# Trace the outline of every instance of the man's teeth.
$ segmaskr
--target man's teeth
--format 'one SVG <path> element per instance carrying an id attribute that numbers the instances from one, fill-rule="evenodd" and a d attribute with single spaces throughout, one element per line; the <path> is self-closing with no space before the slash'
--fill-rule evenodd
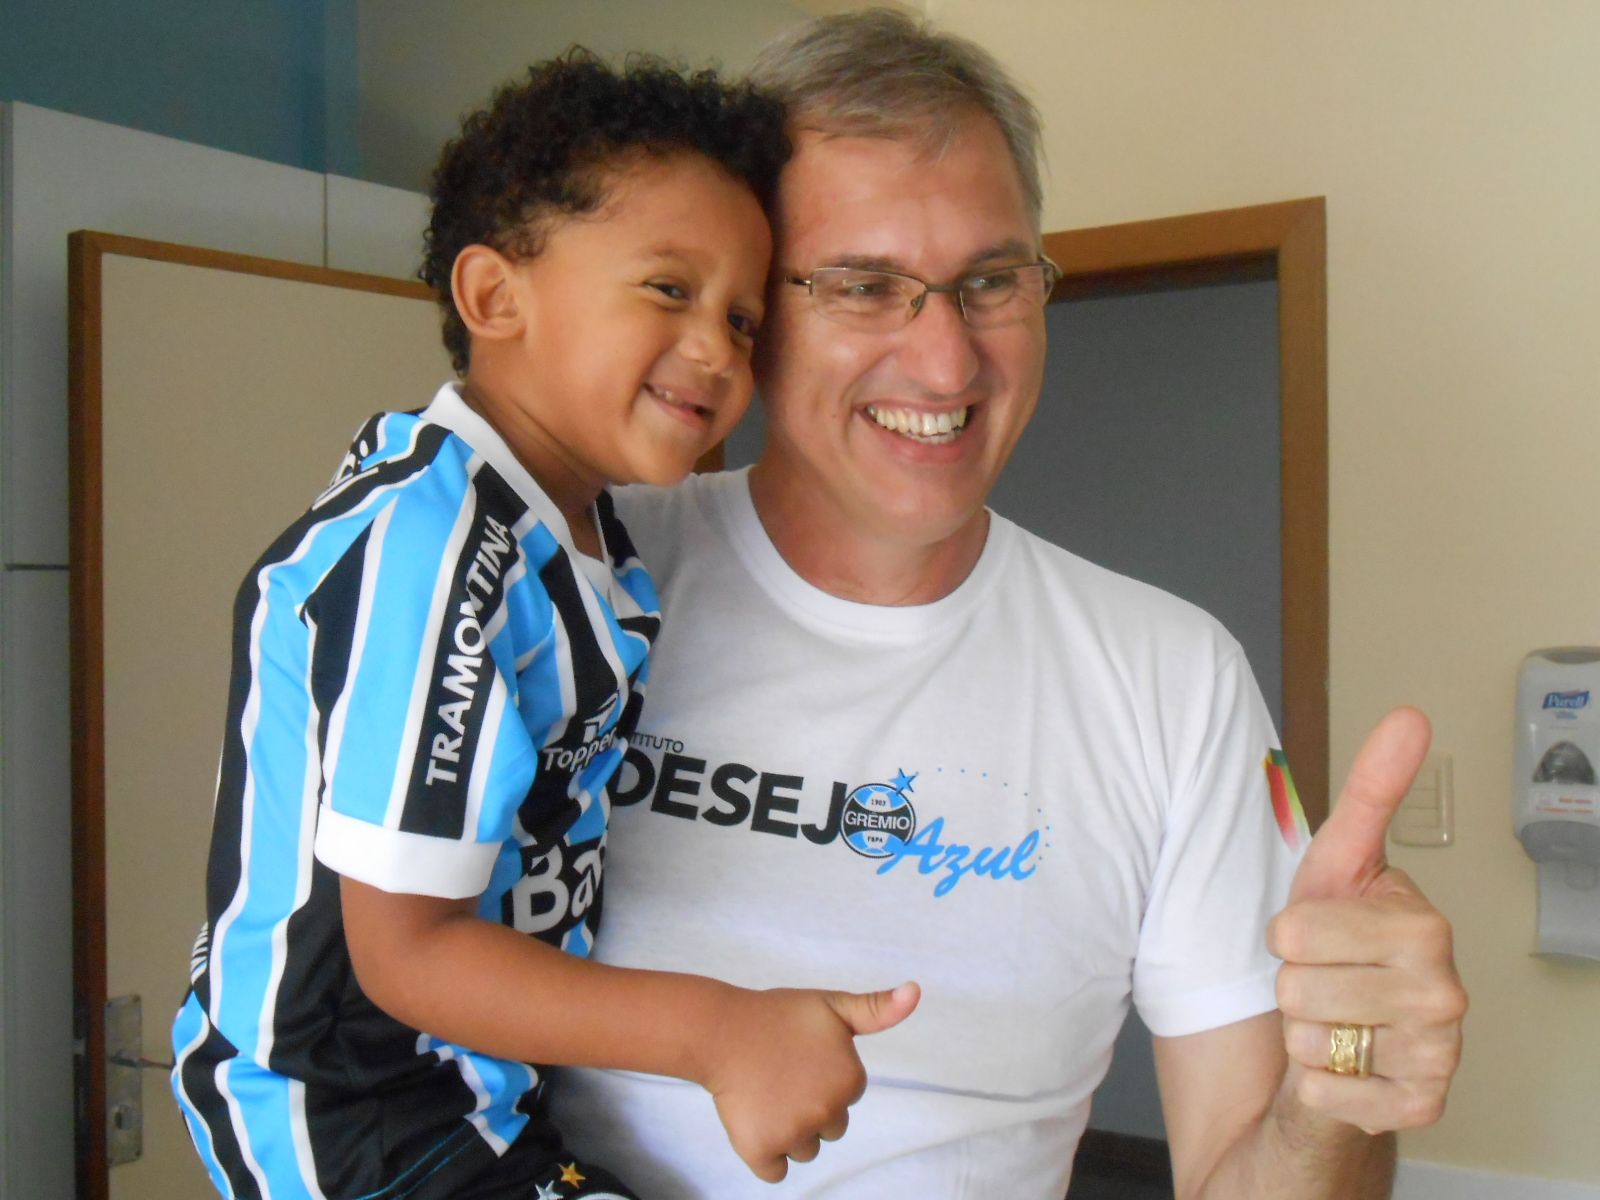
<path id="1" fill-rule="evenodd" d="M 881 427 L 925 442 L 940 443 L 952 441 L 966 423 L 970 409 L 966 407 L 953 411 L 935 413 L 903 409 L 892 409 L 869 406 L 866 411 Z"/>

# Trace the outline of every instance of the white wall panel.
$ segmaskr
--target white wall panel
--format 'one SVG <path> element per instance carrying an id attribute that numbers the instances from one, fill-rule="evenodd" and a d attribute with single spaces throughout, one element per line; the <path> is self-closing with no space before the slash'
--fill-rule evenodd
<path id="1" fill-rule="evenodd" d="M 428 221 L 430 208 L 427 195 L 331 174 L 327 178 L 327 267 L 361 272 L 415 280 L 422 256 L 422 235 Z"/>
<path id="2" fill-rule="evenodd" d="M 4 1043 L 0 1075 L 0 1196 L 10 1200 L 67 1200 L 73 1193 L 70 785 L 69 744 L 68 572 L 57 569 L 4 571 L 0 576 L 0 694 L 4 715 L 0 746 L 0 930 L 5 952 L 3 975 Z"/>
<path id="3" fill-rule="evenodd" d="M 67 234 L 85 228 L 315 264 L 323 263 L 323 175 L 19 103 L 9 104 L 9 157 L 7 311 L 4 332 L 3 472 L 0 476 L 0 553 L 6 563 L 65 564 L 67 560 L 66 450 Z"/>
<path id="4" fill-rule="evenodd" d="M 1600 1200 L 1600 1188 L 1574 1182 L 1478 1172 L 1414 1162 L 1401 1162 L 1393 1194 L 1394 1200 Z"/>
<path id="5" fill-rule="evenodd" d="M 321 265 L 326 250 L 324 175 L 17 103 L 0 105 L 0 494 L 0 750 L 0 1134 L 0 1200 L 67 1200 L 73 1193 L 71 995 L 71 882 L 67 600 L 67 235 L 80 227 Z M 362 228 L 360 196 L 346 202 L 349 223 Z"/>

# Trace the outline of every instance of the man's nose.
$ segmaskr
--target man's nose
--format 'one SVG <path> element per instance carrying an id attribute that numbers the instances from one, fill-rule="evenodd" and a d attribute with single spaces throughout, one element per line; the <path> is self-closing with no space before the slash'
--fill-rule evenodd
<path id="1" fill-rule="evenodd" d="M 934 394 L 953 395 L 964 391 L 973 381 L 979 369 L 980 359 L 973 341 L 973 331 L 963 318 L 955 295 L 939 293 L 927 295 L 920 310 L 901 335 L 903 342 L 898 358 L 901 369 L 910 379 Z"/>

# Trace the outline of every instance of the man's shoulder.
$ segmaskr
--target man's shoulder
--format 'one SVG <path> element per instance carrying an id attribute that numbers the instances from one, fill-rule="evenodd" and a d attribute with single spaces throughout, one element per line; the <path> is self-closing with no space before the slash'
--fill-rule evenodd
<path id="1" fill-rule="evenodd" d="M 1155 642 L 1165 645 L 1204 645 L 1226 652 L 1235 645 L 1232 637 L 1215 617 L 1193 603 L 1153 585 L 1095 563 L 1026 530 L 1001 516 L 992 518 L 1007 525 L 1015 542 L 1009 561 L 1010 586 L 1035 586 L 1051 605 L 1092 625 L 1105 637 L 1120 641 Z"/>

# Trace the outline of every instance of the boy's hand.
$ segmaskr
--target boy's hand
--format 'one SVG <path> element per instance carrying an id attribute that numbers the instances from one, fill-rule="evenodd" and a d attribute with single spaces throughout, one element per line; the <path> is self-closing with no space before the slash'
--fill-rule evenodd
<path id="1" fill-rule="evenodd" d="M 789 1160 L 806 1163 L 817 1156 L 821 1140 L 836 1140 L 844 1134 L 848 1121 L 847 1108 L 863 1095 L 867 1077 L 854 1045 L 855 1036 L 883 1031 L 903 1021 L 917 1005 L 921 990 L 909 982 L 891 991 L 864 994 L 788 989 L 761 991 L 730 989 L 703 1084 L 712 1095 L 733 1148 L 759 1178 L 773 1184 L 785 1178 Z"/>

